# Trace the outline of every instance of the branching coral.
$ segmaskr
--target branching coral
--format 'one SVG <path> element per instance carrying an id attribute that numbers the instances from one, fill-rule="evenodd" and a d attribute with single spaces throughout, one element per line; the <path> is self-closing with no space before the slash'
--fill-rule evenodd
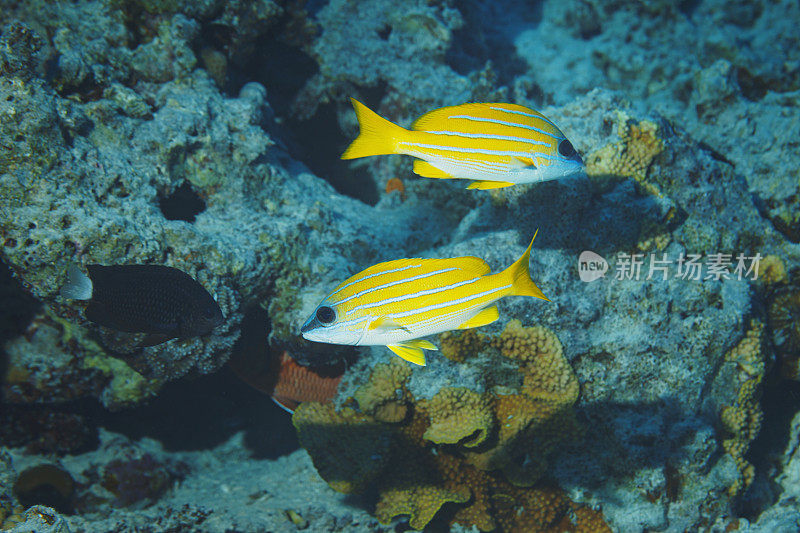
<path id="1" fill-rule="evenodd" d="M 495 413 L 498 424 L 496 445 L 484 450 L 466 452 L 469 462 L 479 468 L 488 470 L 502 469 L 510 482 L 521 486 L 529 486 L 536 482 L 546 468 L 546 457 L 559 442 L 573 438 L 578 430 L 570 409 L 577 399 L 579 391 L 577 379 L 563 354 L 563 347 L 553 332 L 541 326 L 525 328 L 517 319 L 510 322 L 500 336 L 488 341 L 504 356 L 519 362 L 523 380 L 521 389 L 515 394 L 495 394 Z"/>
<path id="2" fill-rule="evenodd" d="M 378 495 L 376 515 L 382 523 L 407 514 L 412 528 L 421 529 L 434 519 L 476 527 L 481 531 L 607 531 L 601 513 L 572 503 L 559 488 L 540 483 L 547 456 L 558 443 L 576 436 L 576 426 L 570 409 L 578 397 L 578 382 L 564 356 L 562 346 L 553 332 L 543 327 L 524 328 L 519 321 L 512 321 L 498 337 L 487 336 L 468 331 L 448 334 L 441 343 L 452 361 L 465 361 L 479 351 L 494 359 L 481 392 L 464 387 L 442 387 L 429 399 L 415 400 L 408 389 L 409 366 L 396 359 L 374 366 L 369 379 L 337 410 L 334 404 L 303 403 L 293 417 L 301 443 L 310 454 L 321 476 L 335 489 L 344 492 L 357 492 L 373 486 Z M 518 368 L 513 379 L 504 374 L 508 366 Z"/>
<path id="3" fill-rule="evenodd" d="M 620 141 L 603 147 L 589 155 L 586 162 L 586 171 L 589 176 L 610 175 L 628 177 L 633 178 L 640 183 L 652 194 L 661 195 L 658 187 L 654 184 L 646 182 L 647 172 L 652 161 L 664 148 L 664 142 L 659 137 L 659 126 L 653 122 L 644 120 L 637 122 L 622 111 L 617 111 L 617 131 Z"/>
<path id="4" fill-rule="evenodd" d="M 762 413 L 759 403 L 759 388 L 765 369 L 763 350 L 763 323 L 753 320 L 744 338 L 726 354 L 726 361 L 736 363 L 739 373 L 739 391 L 734 404 L 726 406 L 720 412 L 721 423 L 728 436 L 722 440 L 722 447 L 735 461 L 740 477 L 728 490 L 732 496 L 747 488 L 752 482 L 755 474 L 754 467 L 744 458 L 750 445 L 757 435 L 761 425 Z"/>
<path id="5" fill-rule="evenodd" d="M 374 416 L 377 420 L 385 422 L 400 422 L 406 417 L 406 399 L 405 383 L 410 376 L 411 372 L 410 368 L 399 360 L 392 358 L 389 362 L 376 365 L 369 380 L 356 391 L 353 397 L 361 411 Z"/>
<path id="6" fill-rule="evenodd" d="M 494 425 L 494 418 L 491 408 L 491 403 L 486 396 L 462 387 L 441 389 L 431 400 L 421 402 L 430 414 L 430 426 L 423 435 L 423 439 L 439 444 L 453 444 L 460 443 L 469 448 L 477 446 L 486 440 Z"/>

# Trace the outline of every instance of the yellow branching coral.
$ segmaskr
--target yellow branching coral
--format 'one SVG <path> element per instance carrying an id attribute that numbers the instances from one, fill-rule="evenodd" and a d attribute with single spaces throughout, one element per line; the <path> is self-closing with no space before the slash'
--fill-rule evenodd
<path id="1" fill-rule="evenodd" d="M 419 449 L 407 448 L 393 463 L 394 467 L 386 474 L 380 488 L 380 498 L 376 506 L 375 514 L 379 521 L 387 523 L 397 516 L 409 515 L 409 525 L 415 529 L 422 529 L 429 523 L 445 503 L 466 503 L 470 498 L 470 491 L 468 487 L 446 483 L 435 464 L 435 457 L 421 453 Z"/>
<path id="2" fill-rule="evenodd" d="M 423 439 L 439 444 L 450 444 L 461 443 L 467 447 L 474 447 L 484 442 L 494 426 L 494 418 L 491 408 L 491 401 L 484 395 L 462 387 L 441 389 L 431 400 L 421 402 L 430 414 L 430 426 L 423 435 Z"/>
<path id="3" fill-rule="evenodd" d="M 762 349 L 763 323 L 753 320 L 744 338 L 726 354 L 725 360 L 738 364 L 740 386 L 735 404 L 723 407 L 720 413 L 720 417 L 723 428 L 729 436 L 723 440 L 722 447 L 734 460 L 741 476 L 728 490 L 731 495 L 735 495 L 752 483 L 755 473 L 753 465 L 746 461 L 745 456 L 751 443 L 757 435 L 761 425 L 762 413 L 759 401 L 759 387 L 765 371 L 765 364 Z"/>
<path id="4" fill-rule="evenodd" d="M 392 358 L 386 363 L 381 363 L 375 366 L 369 380 L 356 391 L 353 397 L 362 413 L 373 415 L 377 420 L 387 422 L 400 422 L 405 418 L 407 410 L 405 384 L 411 373 L 409 366 L 398 359 Z"/>
<path id="5" fill-rule="evenodd" d="M 563 354 L 563 347 L 554 332 L 542 326 L 523 327 L 519 320 L 511 320 L 498 338 L 492 343 L 500 349 L 502 355 L 522 362 L 521 370 L 523 374 L 523 392 L 530 398 L 537 400 L 547 400 L 562 404 L 572 404 L 578 399 L 579 387 L 577 379 Z"/>
<path id="6" fill-rule="evenodd" d="M 336 490 L 347 492 L 373 487 L 377 494 L 376 517 L 385 524 L 398 516 L 408 515 L 411 528 L 422 529 L 436 516 L 450 522 L 476 527 L 481 531 L 607 531 L 601 514 L 571 502 L 558 487 L 540 487 L 547 456 L 559 443 L 576 435 L 576 428 L 571 409 L 578 396 L 578 382 L 563 354 L 563 347 L 553 332 L 540 326 L 525 328 L 519 321 L 512 321 L 499 336 L 488 336 L 469 331 L 450 334 L 440 343 L 453 361 L 465 361 L 478 351 L 495 358 L 480 392 L 464 387 L 442 387 L 429 399 L 415 400 L 408 388 L 409 368 L 398 360 L 376 365 L 370 376 L 338 412 L 332 404 L 303 403 L 293 416 L 301 444 L 308 450 L 321 476 Z"/>
<path id="7" fill-rule="evenodd" d="M 758 279 L 768 285 L 773 285 L 788 282 L 788 277 L 784 261 L 777 255 L 770 254 L 762 258 L 759 265 L 759 274 Z"/>
<path id="8" fill-rule="evenodd" d="M 476 329 L 468 329 L 464 330 L 449 331 L 440 335 L 439 340 L 439 345 L 442 355 L 453 361 L 460 362 L 464 362 L 468 356 L 476 354 L 482 346 L 483 342 L 481 336 Z"/>
<path id="9" fill-rule="evenodd" d="M 612 175 L 632 178 L 639 182 L 652 194 L 661 195 L 656 184 L 646 183 L 647 171 L 652 161 L 664 148 L 664 143 L 658 136 L 659 130 L 658 125 L 650 121 L 637 121 L 622 111 L 617 111 L 617 131 L 620 141 L 606 146 L 597 150 L 588 156 L 586 162 L 586 171 L 588 176 Z"/>
<path id="10" fill-rule="evenodd" d="M 579 387 L 577 379 L 563 354 L 563 347 L 553 332 L 541 326 L 525 327 L 517 320 L 510 322 L 501 334 L 488 342 L 504 356 L 519 362 L 523 380 L 521 389 L 515 394 L 496 393 L 494 407 L 498 429 L 492 446 L 486 446 L 474 451 L 465 451 L 466 459 L 476 467 L 485 470 L 502 469 L 508 480 L 519 486 L 531 486 L 538 480 L 546 468 L 546 458 L 559 442 L 573 438 L 578 430 L 571 409 L 578 397 Z"/>

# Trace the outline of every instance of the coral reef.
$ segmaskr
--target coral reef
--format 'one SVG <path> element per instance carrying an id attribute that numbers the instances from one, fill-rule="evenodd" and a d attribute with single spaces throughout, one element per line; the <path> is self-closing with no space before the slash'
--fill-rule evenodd
<path id="1" fill-rule="evenodd" d="M 66 519 L 53 509 L 42 505 L 36 505 L 29 508 L 11 521 L 11 527 L 6 530 L 12 533 L 24 533 L 33 531 L 45 533 L 69 533 L 70 531 Z"/>
<path id="2" fill-rule="evenodd" d="M 797 378 L 800 214 L 796 159 L 800 97 L 800 9 L 796 2 L 644 2 L 581 0 L 530 2 L 339 0 L 306 3 L 287 0 L 77 0 L 70 2 L 0 1 L 0 285 L 2 293 L 0 519 L 40 530 L 61 522 L 56 511 L 23 509 L 8 488 L 30 467 L 55 460 L 76 481 L 76 513 L 62 517 L 74 531 L 153 530 L 388 531 L 384 526 L 317 478 L 306 451 L 267 460 L 251 449 L 253 434 L 216 440 L 204 450 L 167 450 L 148 438 L 112 436 L 84 411 L 96 401 L 109 410 L 136 408 L 199 375 L 220 372 L 241 341 L 246 315 L 262 312 L 258 354 L 290 354 L 304 369 L 348 363 L 332 405 L 301 405 L 294 423 L 311 420 L 300 432 L 325 477 L 347 491 L 369 485 L 384 490 L 380 519 L 407 514 L 414 525 L 525 531 L 600 529 L 605 520 L 613 530 L 796 530 L 797 420 L 788 401 L 777 414 L 759 395 L 774 394 L 781 377 Z M 368 265 L 400 257 L 482 256 L 494 269 L 512 262 L 539 227 L 530 270 L 552 302 L 502 301 L 500 315 L 546 329 L 507 330 L 506 349 L 498 325 L 445 335 L 424 371 L 412 371 L 379 349 L 310 345 L 297 338 L 298 325 L 333 284 Z M 434 107 L 471 101 L 507 101 L 540 109 L 561 127 L 590 165 L 585 176 L 492 192 L 466 191 L 456 184 L 411 177 L 408 159 L 381 156 L 342 164 L 337 158 L 358 127 L 346 97 L 356 96 L 401 126 Z M 208 336 L 143 347 L 141 338 L 98 328 L 82 319 L 82 306 L 57 295 L 69 264 L 159 263 L 183 269 L 215 295 L 228 321 Z M 126 507 L 102 483 L 106 464 L 148 455 L 160 465 L 189 464 L 182 481 Z M 594 251 L 610 265 L 604 278 L 584 284 L 575 267 L 582 251 Z M 760 424 L 776 433 L 788 441 L 782 457 L 768 457 L 754 436 Z M 736 274 L 739 255 L 762 258 L 758 279 Z M 509 355 L 516 347 L 547 362 L 552 373 Z M 258 438 L 267 439 L 289 423 L 284 418 L 265 424 Z M 592 438 L 577 440 L 571 422 L 573 410 Z M 688 275 L 685 259 L 700 256 L 701 276 Z M 318 459 L 331 449 L 342 455 L 342 464 Z M 253 378 L 265 367 L 246 361 Z M 713 256 L 723 268 L 708 278 Z M 361 456 L 346 448 L 353 436 Z"/>
<path id="3" fill-rule="evenodd" d="M 762 335 L 764 327 L 762 323 L 753 321 L 744 338 L 726 354 L 726 361 L 735 363 L 739 372 L 739 387 L 735 403 L 724 407 L 720 413 L 721 422 L 724 430 L 729 436 L 722 441 L 722 448 L 733 458 L 741 475 L 729 489 L 729 493 L 734 495 L 745 489 L 752 483 L 754 475 L 754 467 L 744 459 L 750 444 L 756 437 L 760 428 L 763 415 L 759 403 L 759 388 L 765 372 L 765 366 Z"/>
<path id="4" fill-rule="evenodd" d="M 409 390 L 410 368 L 397 358 L 375 365 L 368 380 L 337 404 L 304 403 L 292 417 L 302 446 L 309 452 L 320 475 L 338 492 L 360 492 L 377 485 L 376 517 L 387 523 L 396 516 L 408 514 L 410 527 L 423 529 L 449 502 L 456 510 L 449 520 L 489 532 L 501 524 L 503 531 L 545 530 L 562 518 L 562 512 L 545 510 L 573 506 L 558 488 L 525 488 L 536 485 L 545 470 L 547 458 L 558 443 L 577 437 L 577 427 L 570 410 L 578 397 L 578 382 L 563 354 L 563 348 L 553 332 L 540 326 L 524 328 L 519 321 L 511 321 L 499 336 L 486 336 L 469 331 L 447 334 L 446 344 L 454 360 L 464 361 L 492 352 L 493 366 L 504 370 L 486 375 L 482 393 L 467 387 L 445 387 L 430 392 L 430 398 L 416 398 Z M 506 375 L 502 360 L 514 361 L 516 375 Z M 505 504 L 497 505 L 502 496 Z"/>
<path id="5" fill-rule="evenodd" d="M 196 25 L 181 15 L 156 19 L 160 32 L 145 44 L 155 56 L 142 65 L 165 66 L 185 71 L 148 74 L 135 86 L 125 79 L 103 91 L 105 98 L 85 100 L 65 97 L 39 77 L 30 60 L 13 56 L 24 72 L 14 71 L 0 82 L 0 142 L 6 155 L 0 173 L 3 218 L 0 239 L 3 259 L 36 297 L 53 311 L 46 314 L 78 323 L 69 334 L 68 361 L 57 371 L 44 358 L 42 371 L 66 383 L 97 379 L 98 372 L 106 379 L 67 391 L 52 391 L 51 398 L 69 394 L 97 396 L 110 408 L 138 402 L 156 393 L 165 382 L 190 374 L 213 372 L 223 365 L 236 338 L 244 307 L 261 301 L 270 309 L 273 338 L 282 342 L 295 340 L 297 316 L 304 312 L 296 295 L 297 286 L 307 286 L 309 299 L 314 298 L 314 285 L 325 287 L 351 263 L 345 256 L 329 253 L 315 259 L 313 269 L 331 267 L 326 278 L 307 283 L 313 276 L 308 247 L 331 250 L 346 242 L 382 242 L 384 234 L 421 235 L 423 228 L 407 228 L 399 211 L 386 217 L 387 227 L 374 227 L 369 211 L 359 212 L 354 201 L 328 207 L 329 188 L 299 167 L 284 168 L 270 136 L 259 126 L 269 112 L 265 91 L 257 84 L 244 85 L 238 98 L 223 98 L 204 71 L 173 58 L 196 36 Z M 180 268 L 200 281 L 218 300 L 228 322 L 208 336 L 149 347 L 137 346 L 136 339 L 102 330 L 80 319 L 80 307 L 57 297 L 68 264 L 73 263 L 159 263 Z M 182 187 L 203 200 L 206 210 L 192 215 L 194 222 L 173 219 L 161 202 Z M 9 54 L 26 51 L 21 42 L 34 30 L 8 29 L 0 35 Z M 307 230 L 327 226 L 329 242 L 315 241 L 302 246 Z M 358 245 L 349 248 L 365 261 L 377 252 Z M 104 42 L 129 50 L 126 38 Z M 91 28 L 81 25 L 81 40 L 90 41 Z M 100 38 L 104 24 L 97 23 L 95 38 Z M 21 360 L 16 368 L 32 366 Z M 55 334 L 41 341 L 51 344 Z M 40 391 L 37 380 L 29 388 Z M 37 353 L 22 348 L 15 353 Z M 125 353 L 125 360 L 110 355 Z M 35 206 L 53 206 L 43 211 Z"/>
<path id="6" fill-rule="evenodd" d="M 658 137 L 658 125 L 650 121 L 636 122 L 624 112 L 618 110 L 617 117 L 617 131 L 620 141 L 606 146 L 589 154 L 586 159 L 586 172 L 588 176 L 609 175 L 633 178 L 644 186 L 649 193 L 660 194 L 656 185 L 646 182 L 647 171 L 654 157 L 661 153 L 664 148 L 663 140 Z"/>

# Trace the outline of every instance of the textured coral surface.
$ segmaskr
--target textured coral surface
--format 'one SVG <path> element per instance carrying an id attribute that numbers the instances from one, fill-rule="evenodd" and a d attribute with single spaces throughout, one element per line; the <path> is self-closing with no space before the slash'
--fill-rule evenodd
<path id="1" fill-rule="evenodd" d="M 794 0 L 655 2 L 581 0 L 509 1 L 271 0 L 0 0 L 0 527 L 28 531 L 393 531 L 422 526 L 431 531 L 725 531 L 793 531 L 797 529 L 800 342 L 800 185 L 796 145 L 800 132 L 800 6 Z M 381 347 L 333 346 L 303 341 L 298 328 L 332 286 L 370 265 L 403 257 L 479 256 L 497 272 L 517 258 L 538 228 L 529 269 L 550 302 L 503 298 L 498 323 L 440 336 L 425 368 L 412 368 Z M 491 191 L 465 190 L 463 184 L 414 176 L 409 158 L 389 155 L 345 161 L 338 158 L 359 129 L 348 98 L 354 97 L 402 127 L 433 108 L 470 101 L 515 103 L 541 110 L 560 127 L 587 163 L 585 176 Z M 153 344 L 142 335 L 116 332 L 85 320 L 85 304 L 59 296 L 70 265 L 165 264 L 188 272 L 216 298 L 226 322 L 205 336 Z M 578 257 L 591 250 L 609 265 L 602 279 L 583 282 Z M 301 402 L 292 420 L 266 394 Z M 283 373 L 272 366 L 275 354 L 290 354 L 298 368 Z M 266 393 L 248 389 L 229 369 Z"/>
<path id="2" fill-rule="evenodd" d="M 448 335 L 449 350 L 460 353 L 455 359 L 468 361 L 482 354 L 498 369 L 509 361 L 514 375 L 487 372 L 480 383 L 472 384 L 483 393 L 467 387 L 443 386 L 428 399 L 417 400 L 407 387 L 410 374 L 407 364 L 396 358 L 376 365 L 368 381 L 359 387 L 338 411 L 334 404 L 304 403 L 292 417 L 302 446 L 309 452 L 320 475 L 337 491 L 348 493 L 378 492 L 375 514 L 381 522 L 390 523 L 395 516 L 408 515 L 411 528 L 422 529 L 438 516 L 440 521 L 476 527 L 482 531 L 558 531 L 560 519 L 577 531 L 592 531 L 591 521 L 607 528 L 601 514 L 587 509 L 585 518 L 563 518 L 566 508 L 585 509 L 569 500 L 556 485 L 539 483 L 546 468 L 546 459 L 558 444 L 580 435 L 571 410 L 578 397 L 578 384 L 555 334 L 543 326 L 524 328 L 519 321 L 511 321 L 499 336 Z M 389 403 L 403 407 L 394 411 L 405 416 L 388 419 L 384 414 Z"/>

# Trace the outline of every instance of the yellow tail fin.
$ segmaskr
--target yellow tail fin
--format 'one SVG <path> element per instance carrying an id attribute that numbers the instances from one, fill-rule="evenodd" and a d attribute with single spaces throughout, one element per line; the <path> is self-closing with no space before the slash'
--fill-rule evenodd
<path id="1" fill-rule="evenodd" d="M 538 230 L 538 228 L 531 242 L 526 250 L 521 257 L 499 275 L 510 277 L 513 284 L 511 291 L 511 295 L 530 296 L 550 301 L 530 278 L 529 267 L 530 252 Z"/>
<path id="2" fill-rule="evenodd" d="M 360 134 L 342 154 L 341 159 L 352 159 L 370 156 L 396 153 L 397 140 L 405 136 L 407 130 L 383 118 L 352 97 L 351 102 L 356 113 L 360 128 Z"/>

